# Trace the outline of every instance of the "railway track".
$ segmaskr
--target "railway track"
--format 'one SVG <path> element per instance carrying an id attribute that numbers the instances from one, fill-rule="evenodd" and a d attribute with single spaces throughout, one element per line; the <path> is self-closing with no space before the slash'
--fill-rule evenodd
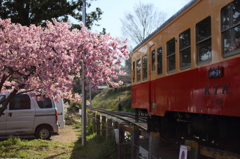
<path id="1" fill-rule="evenodd" d="M 117 118 L 129 124 L 132 123 L 130 124 L 138 126 L 141 130 L 146 131 L 147 131 L 147 117 L 145 116 L 139 116 L 138 122 L 135 121 L 135 117 L 136 117 L 134 113 L 130 113 L 121 111 L 111 111 L 99 108 L 92 108 L 93 111 L 97 111 L 97 112 L 105 114 L 110 116 L 113 117 Z"/>
<path id="2" fill-rule="evenodd" d="M 138 126 L 143 134 L 146 134 L 147 130 L 147 116 L 144 116 L 140 115 L 137 123 L 135 120 L 135 113 L 132 113 L 120 111 L 111 111 L 99 108 L 93 108 L 90 110 L 95 111 L 96 111 L 102 114 L 108 115 L 109 116 L 114 117 L 118 119 L 127 124 L 135 125 Z M 229 152 L 231 151 L 226 151 L 215 147 L 210 144 L 204 144 L 204 142 L 199 140 L 195 139 L 199 144 L 199 155 L 200 155 L 199 159 L 204 159 L 208 158 L 209 159 L 213 158 L 222 159 L 240 159 L 240 154 Z M 173 144 L 174 148 L 176 148 L 176 143 L 181 144 L 179 143 L 184 143 L 182 142 L 188 138 L 181 139 L 181 141 L 179 140 L 174 139 L 164 138 L 161 137 L 161 141 L 168 144 L 170 143 Z"/>

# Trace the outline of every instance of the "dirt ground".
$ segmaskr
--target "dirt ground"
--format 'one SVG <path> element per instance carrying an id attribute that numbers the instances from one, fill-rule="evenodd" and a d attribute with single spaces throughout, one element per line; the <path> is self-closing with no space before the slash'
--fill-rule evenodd
<path id="1" fill-rule="evenodd" d="M 69 142 L 74 142 L 78 140 L 80 133 L 80 129 L 77 129 L 72 126 L 68 125 L 66 125 L 65 128 L 59 128 L 59 135 L 53 135 L 51 138 L 52 141 Z"/>
<path id="2" fill-rule="evenodd" d="M 52 141 L 69 142 L 73 142 L 77 141 L 81 133 L 80 132 L 80 128 L 76 129 L 72 124 L 76 124 L 77 122 L 74 120 L 73 119 L 79 119 L 80 117 L 77 113 L 77 116 L 75 111 L 71 112 L 71 109 L 69 113 L 68 110 L 69 106 L 70 107 L 69 103 L 64 103 L 64 107 L 65 119 L 66 124 L 71 124 L 69 125 L 65 125 L 65 127 L 63 128 L 59 128 L 59 135 L 53 135 L 51 138 Z M 68 120 L 67 120 L 66 118 L 68 118 Z M 71 119 L 73 120 L 69 121 Z"/>

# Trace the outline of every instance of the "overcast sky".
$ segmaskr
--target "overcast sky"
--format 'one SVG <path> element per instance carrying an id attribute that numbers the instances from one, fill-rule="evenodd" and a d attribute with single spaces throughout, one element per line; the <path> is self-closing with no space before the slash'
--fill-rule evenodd
<path id="1" fill-rule="evenodd" d="M 107 33 L 109 33 L 114 37 L 118 37 L 118 38 L 122 37 L 121 34 L 121 25 L 120 18 L 124 18 L 124 12 L 128 11 L 132 12 L 133 9 L 135 4 L 136 4 L 140 1 L 143 3 L 151 3 L 155 4 L 157 8 L 164 12 L 168 15 L 167 19 L 170 17 L 179 10 L 191 0 L 97 0 L 92 2 L 91 3 L 91 7 L 87 9 L 87 13 L 91 11 L 91 8 L 95 9 L 93 8 L 100 7 L 103 12 L 102 17 L 101 15 L 102 19 L 99 23 L 101 24 L 100 25 L 99 27 L 93 27 L 92 30 L 94 32 L 98 32 L 102 31 L 102 28 L 106 28 Z"/>

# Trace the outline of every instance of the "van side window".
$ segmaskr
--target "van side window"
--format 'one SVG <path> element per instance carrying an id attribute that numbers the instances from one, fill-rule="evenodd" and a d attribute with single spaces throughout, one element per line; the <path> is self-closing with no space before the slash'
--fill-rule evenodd
<path id="1" fill-rule="evenodd" d="M 179 35 L 179 41 L 180 57 L 180 66 L 181 70 L 183 70 L 189 68 L 190 68 L 191 64 L 191 53 L 190 36 L 190 29 L 189 29 L 185 31 Z"/>
<path id="2" fill-rule="evenodd" d="M 211 61 L 212 57 L 212 53 L 211 36 L 211 17 L 207 17 L 196 25 L 196 33 L 197 55 L 197 61 L 198 65 L 204 64 Z"/>
<path id="3" fill-rule="evenodd" d="M 38 104 L 40 108 L 53 108 L 52 102 L 51 99 L 44 97 L 42 98 L 45 100 L 41 101 L 37 101 Z"/>
<path id="4" fill-rule="evenodd" d="M 236 0 L 231 3 L 223 8 L 221 12 L 221 21 L 222 35 L 223 53 L 223 57 L 226 57 L 231 56 L 237 54 L 239 54 L 240 44 L 240 17 L 239 13 L 240 7 L 240 1 L 238 0 Z"/>
<path id="5" fill-rule="evenodd" d="M 22 95 L 18 95 L 12 98 L 9 105 L 9 110 L 13 110 L 26 109 L 31 109 L 30 104 L 31 103 L 30 100 L 29 96 L 25 94 L 20 94 Z"/>
<path id="6" fill-rule="evenodd" d="M 167 65 L 168 73 L 173 73 L 175 70 L 175 64 L 176 66 L 175 57 L 175 38 L 172 39 L 167 42 Z"/>

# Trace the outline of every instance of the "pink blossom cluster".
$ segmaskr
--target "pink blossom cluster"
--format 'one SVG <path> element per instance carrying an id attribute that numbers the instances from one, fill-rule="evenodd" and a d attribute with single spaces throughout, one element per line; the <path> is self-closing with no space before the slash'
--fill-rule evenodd
<path id="1" fill-rule="evenodd" d="M 126 41 L 121 41 L 110 36 L 110 34 L 102 35 L 88 31 L 83 25 L 81 30 L 76 29 L 70 30 L 71 24 L 69 23 L 60 23 L 53 19 L 53 23 L 48 21 L 46 27 L 32 25 L 28 27 L 18 24 L 14 24 L 8 19 L 4 20 L 0 19 L 0 81 L 0 91 L 3 92 L 9 90 L 18 90 L 21 94 L 21 88 L 25 91 L 33 91 L 44 90 L 44 94 L 48 96 L 53 96 L 57 99 L 62 98 L 74 99 L 76 101 L 81 101 L 81 95 L 72 95 L 72 86 L 75 82 L 75 78 L 81 78 L 80 70 L 83 62 L 84 63 L 86 80 L 87 85 L 93 85 L 95 89 L 104 82 L 110 83 L 114 88 L 123 83 L 121 81 L 116 83 L 112 81 L 120 75 L 125 73 L 119 70 L 120 68 L 121 58 L 128 58 L 127 44 L 125 45 Z"/>

